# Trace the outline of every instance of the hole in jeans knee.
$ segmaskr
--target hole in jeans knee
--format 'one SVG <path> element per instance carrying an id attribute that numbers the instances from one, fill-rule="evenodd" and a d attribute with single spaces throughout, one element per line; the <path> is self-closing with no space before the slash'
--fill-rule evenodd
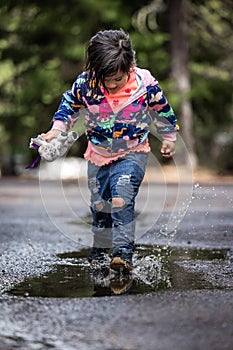
<path id="1" fill-rule="evenodd" d="M 97 211 L 101 211 L 103 209 L 104 205 L 102 201 L 100 202 L 94 203 L 94 209 Z"/>
<path id="2" fill-rule="evenodd" d="M 112 199 L 112 207 L 119 208 L 124 206 L 125 204 L 125 202 L 123 198 L 119 197 L 115 197 L 113 198 Z"/>

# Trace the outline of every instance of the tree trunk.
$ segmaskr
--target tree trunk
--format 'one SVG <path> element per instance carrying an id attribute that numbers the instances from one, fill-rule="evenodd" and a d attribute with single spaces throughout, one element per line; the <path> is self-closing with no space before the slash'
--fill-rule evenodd
<path id="1" fill-rule="evenodd" d="M 178 111 L 178 120 L 180 123 L 181 134 L 189 153 L 189 160 L 185 159 L 186 163 L 191 161 L 192 166 L 195 168 L 197 163 L 197 159 L 194 148 L 194 139 L 192 131 L 192 105 L 189 97 L 190 87 L 190 78 L 188 68 L 188 46 L 187 29 L 188 25 L 187 20 L 187 0 L 170 0 L 169 4 L 170 22 L 171 48 L 171 75 L 175 82 L 177 90 L 181 97 L 180 111 Z"/>

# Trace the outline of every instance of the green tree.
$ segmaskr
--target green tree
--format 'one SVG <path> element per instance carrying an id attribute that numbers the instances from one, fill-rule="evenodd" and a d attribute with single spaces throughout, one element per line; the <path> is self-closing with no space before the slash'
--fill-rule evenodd
<path id="1" fill-rule="evenodd" d="M 11 1 L 1 4 L 1 12 L 0 31 L 1 35 L 0 46 L 0 93 L 1 97 L 0 108 L 0 127 L 1 139 L 5 146 L 1 153 L 2 162 L 9 163 L 3 158 L 14 159 L 16 154 L 26 154 L 27 150 L 28 139 L 37 131 L 38 133 L 45 130 L 49 124 L 48 119 L 56 110 L 62 92 L 69 88 L 76 75 L 83 69 L 86 42 L 96 31 L 105 27 L 109 28 L 116 25 L 127 27 L 127 15 L 123 11 L 119 21 L 118 16 L 121 6 L 120 1 L 114 0 L 110 3 L 106 0 L 97 2 L 93 0 L 77 1 L 72 0 L 67 4 L 60 0 L 56 0 L 56 10 L 46 1 L 37 1 L 20 0 Z"/>
<path id="2" fill-rule="evenodd" d="M 222 170 L 232 170 L 233 166 L 231 154 L 233 150 L 232 131 L 232 47 L 233 43 L 232 20 L 232 0 L 153 0 L 141 8 L 137 17 L 137 29 L 143 33 L 153 33 L 157 39 L 161 34 L 168 36 L 160 50 L 166 51 L 166 64 L 162 59 L 162 64 L 165 68 L 165 74 L 163 83 L 170 100 L 178 116 L 182 135 L 188 148 L 193 163 L 195 166 L 197 153 L 199 163 L 209 167 L 215 164 Z M 154 66 L 159 67 L 161 61 L 156 65 L 151 64 L 150 68 L 153 72 Z"/>
<path id="3" fill-rule="evenodd" d="M 194 130 L 196 141 L 196 149 L 201 163 L 219 169 L 219 171 L 232 171 L 233 167 L 232 154 L 233 149 L 232 132 L 233 127 L 232 122 L 233 117 L 232 112 L 232 82 L 233 76 L 232 53 L 233 42 L 232 19 L 232 0 L 201 0 L 193 1 L 189 4 L 189 16 L 190 30 L 189 28 L 190 52 L 189 67 L 191 74 L 191 81 L 192 85 L 191 94 L 194 112 Z"/>

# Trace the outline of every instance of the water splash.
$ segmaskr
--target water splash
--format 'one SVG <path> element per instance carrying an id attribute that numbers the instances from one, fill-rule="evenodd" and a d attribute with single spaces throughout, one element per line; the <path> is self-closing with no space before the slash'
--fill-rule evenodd
<path id="1" fill-rule="evenodd" d="M 229 263 L 232 258 L 232 252 L 217 250 L 202 250 L 174 249 L 164 246 L 138 246 L 133 260 L 134 266 L 132 274 L 123 275 L 109 269 L 109 265 L 110 257 L 107 257 L 105 265 L 90 265 L 87 261 L 88 250 L 83 250 L 79 252 L 71 252 L 63 254 L 59 254 L 59 259 L 53 270 L 41 276 L 27 279 L 6 293 L 17 296 L 32 297 L 97 297 L 119 295 L 124 293 L 133 294 L 142 294 L 160 291 L 170 290 L 192 290 L 196 288 L 214 288 L 208 278 L 204 281 L 201 269 L 216 264 L 217 259 L 222 262 L 227 259 L 225 268 L 227 272 Z M 196 265 L 196 261 L 200 269 L 193 269 Z M 207 263 L 202 263 L 205 259 Z"/>

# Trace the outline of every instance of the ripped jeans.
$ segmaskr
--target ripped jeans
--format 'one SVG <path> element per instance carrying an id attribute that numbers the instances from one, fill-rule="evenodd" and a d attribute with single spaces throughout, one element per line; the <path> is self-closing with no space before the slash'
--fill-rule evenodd
<path id="1" fill-rule="evenodd" d="M 88 161 L 88 186 L 91 193 L 91 210 L 93 219 L 92 226 L 92 230 L 94 235 L 93 247 L 109 248 L 113 245 L 115 247 L 126 247 L 133 250 L 134 248 L 135 221 L 135 198 L 138 193 L 139 188 L 145 173 L 146 163 L 147 163 L 148 153 L 136 152 L 127 155 L 109 164 L 100 167 Z"/>

